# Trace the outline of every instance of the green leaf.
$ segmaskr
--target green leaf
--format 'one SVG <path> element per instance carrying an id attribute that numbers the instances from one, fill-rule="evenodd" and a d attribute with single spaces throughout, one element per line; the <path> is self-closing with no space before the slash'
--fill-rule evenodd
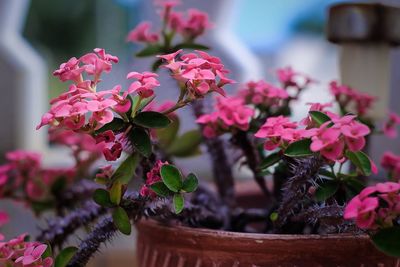
<path id="1" fill-rule="evenodd" d="M 35 214 L 39 214 L 44 211 L 47 210 L 54 208 L 54 201 L 34 201 L 31 203 L 31 207 Z"/>
<path id="2" fill-rule="evenodd" d="M 131 143 L 135 149 L 143 155 L 143 156 L 148 157 L 151 155 L 152 151 L 152 147 L 151 140 L 148 134 L 143 128 L 135 127 L 130 132 L 128 137 Z"/>
<path id="3" fill-rule="evenodd" d="M 339 188 L 339 183 L 336 181 L 329 180 L 319 185 L 315 193 L 315 197 L 317 201 L 324 201 L 335 195 L 335 194 Z"/>
<path id="4" fill-rule="evenodd" d="M 180 122 L 179 118 L 174 116 L 171 121 L 172 121 L 168 127 L 161 129 L 157 129 L 156 132 L 158 139 L 159 143 L 165 148 L 169 147 L 177 136 L 180 126 Z"/>
<path id="5" fill-rule="evenodd" d="M 164 128 L 168 126 L 171 122 L 169 118 L 165 115 L 161 113 L 153 111 L 143 111 L 145 112 L 141 112 L 134 117 L 133 122 L 138 125 L 148 128 Z"/>
<path id="6" fill-rule="evenodd" d="M 151 68 L 153 72 L 159 71 L 158 70 L 163 63 L 163 60 L 161 59 L 156 60 L 154 63 L 153 63 Z"/>
<path id="7" fill-rule="evenodd" d="M 281 160 L 281 157 L 279 152 L 277 152 L 269 155 L 264 159 L 260 165 L 260 169 L 262 169 L 262 170 L 267 168 L 270 167 L 275 164 Z"/>
<path id="8" fill-rule="evenodd" d="M 183 185 L 182 180 L 182 176 L 180 172 L 175 166 L 171 165 L 164 165 L 161 167 L 160 174 L 162 179 L 164 183 L 168 189 L 174 192 L 179 192 L 182 188 Z"/>
<path id="9" fill-rule="evenodd" d="M 136 53 L 136 57 L 146 57 L 155 55 L 159 54 L 162 50 L 161 51 L 161 46 L 157 44 L 153 44 L 155 45 L 149 45 L 145 47 L 145 48 L 140 51 Z"/>
<path id="10" fill-rule="evenodd" d="M 357 178 L 351 178 L 346 180 L 345 181 L 346 185 L 348 185 L 354 193 L 354 195 L 356 195 L 360 193 L 365 187 L 365 184 Z"/>
<path id="11" fill-rule="evenodd" d="M 184 43 L 177 45 L 172 49 L 175 51 L 181 49 L 185 49 L 202 50 L 209 50 L 210 48 L 208 46 L 200 44 L 192 43 Z"/>
<path id="12" fill-rule="evenodd" d="M 42 255 L 42 257 L 41 255 L 42 259 L 44 259 L 48 257 L 53 257 L 53 253 L 51 245 L 47 242 L 46 243 L 47 247 L 45 251 Z"/>
<path id="13" fill-rule="evenodd" d="M 110 194 L 107 190 L 99 188 L 100 189 L 96 189 L 93 194 L 93 198 L 94 202 L 103 207 L 112 207 L 113 205 L 110 198 Z"/>
<path id="14" fill-rule="evenodd" d="M 202 138 L 200 131 L 196 130 L 192 130 L 185 133 L 181 136 L 175 139 L 171 146 L 167 149 L 167 153 L 174 156 L 179 157 L 184 157 L 192 155 L 196 151 L 198 151 L 198 146 L 201 144 Z"/>
<path id="15" fill-rule="evenodd" d="M 77 252 L 78 248 L 74 247 L 69 247 L 65 248 L 61 251 L 60 252 L 56 258 L 55 261 L 54 267 L 64 267 L 68 265 L 68 264 L 75 254 Z"/>
<path id="16" fill-rule="evenodd" d="M 183 182 L 183 185 L 182 190 L 188 193 L 190 193 L 196 190 L 198 186 L 198 179 L 195 174 L 191 173 L 190 173 Z"/>
<path id="17" fill-rule="evenodd" d="M 129 183 L 134 176 L 135 175 L 135 171 L 139 162 L 139 156 L 137 153 L 133 153 L 127 157 L 115 171 L 112 176 L 111 179 L 114 183 L 114 181 L 119 181 L 120 183 L 125 185 Z"/>
<path id="18" fill-rule="evenodd" d="M 163 197 L 167 197 L 172 194 L 172 190 L 171 192 L 166 185 L 162 182 L 158 182 L 151 185 L 150 186 L 151 190 L 152 190 L 159 196 Z"/>
<path id="19" fill-rule="evenodd" d="M 121 118 L 117 118 L 115 117 L 110 123 L 106 124 L 102 127 L 100 129 L 96 130 L 96 134 L 99 134 L 107 131 L 110 130 L 114 132 L 122 131 L 120 130 L 125 126 L 125 122 Z"/>
<path id="20" fill-rule="evenodd" d="M 400 226 L 396 226 L 394 227 L 386 228 L 379 230 L 376 234 L 372 235 L 372 240 L 375 246 L 381 251 L 388 255 L 399 258 L 400 256 Z"/>
<path id="21" fill-rule="evenodd" d="M 114 224 L 118 229 L 120 232 L 126 235 L 130 235 L 131 233 L 131 226 L 129 218 L 126 212 L 123 208 L 119 207 L 117 207 L 114 211 L 112 215 L 113 220 Z"/>
<path id="22" fill-rule="evenodd" d="M 309 113 L 314 122 L 319 126 L 328 121 L 331 121 L 331 118 L 329 116 L 322 112 L 318 111 L 310 111 Z"/>
<path id="23" fill-rule="evenodd" d="M 284 153 L 286 156 L 293 157 L 300 157 L 309 156 L 313 154 L 313 153 L 310 148 L 311 143 L 311 139 L 304 139 L 292 143 L 287 147 Z"/>
<path id="24" fill-rule="evenodd" d="M 370 160 L 366 154 L 365 154 L 361 151 L 354 152 L 348 151 L 346 151 L 346 157 L 359 169 L 364 176 L 369 176 L 371 173 L 371 164 Z"/>
<path id="25" fill-rule="evenodd" d="M 110 194 L 110 199 L 111 203 L 118 205 L 119 205 L 122 197 L 122 186 L 121 182 L 117 181 L 115 181 L 112 186 L 110 190 L 109 196 Z"/>
<path id="26" fill-rule="evenodd" d="M 334 179 L 336 179 L 335 173 L 334 175 L 331 171 L 330 171 L 326 169 L 320 169 L 319 172 L 320 175 Z"/>
<path id="27" fill-rule="evenodd" d="M 175 208 L 175 213 L 178 214 L 183 210 L 184 206 L 184 199 L 182 195 L 183 194 L 174 194 L 173 200 L 174 210 Z"/>
<path id="28" fill-rule="evenodd" d="M 143 99 L 142 100 L 140 104 L 139 103 L 139 107 L 138 110 L 142 110 L 143 109 L 148 105 L 155 99 L 156 95 L 153 95 L 153 96 Z"/>
<path id="29" fill-rule="evenodd" d="M 277 212 L 274 212 L 270 214 L 270 219 L 273 223 L 274 222 L 278 219 L 279 216 Z"/>

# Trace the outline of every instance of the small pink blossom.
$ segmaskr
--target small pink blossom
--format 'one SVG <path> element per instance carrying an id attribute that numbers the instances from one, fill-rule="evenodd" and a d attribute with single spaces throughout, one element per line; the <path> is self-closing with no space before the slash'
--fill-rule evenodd
<path id="1" fill-rule="evenodd" d="M 383 129 L 383 131 L 386 136 L 390 138 L 396 138 L 397 136 L 397 126 L 400 125 L 400 116 L 395 113 L 391 112 L 389 115 L 389 119 L 385 122 Z"/>
<path id="2" fill-rule="evenodd" d="M 259 105 L 264 107 L 268 107 L 279 106 L 284 102 L 282 101 L 289 97 L 288 93 L 284 89 L 277 87 L 262 80 L 255 82 L 251 81 L 243 85 L 238 94 L 245 99 L 246 104 L 252 104 Z"/>
<path id="3" fill-rule="evenodd" d="M 210 92 L 216 92 L 222 95 L 225 95 L 225 91 L 223 90 L 223 86 L 234 83 L 234 81 L 227 78 L 226 75 L 229 71 L 225 69 L 219 58 L 210 55 L 202 51 L 196 51 L 196 53 L 190 53 L 182 55 L 177 61 L 176 57 L 181 52 L 180 50 L 172 54 L 157 56 L 167 61 L 167 64 L 163 66 L 170 69 L 172 73 L 172 77 L 174 78 L 187 88 L 189 93 L 189 97 L 194 98 L 202 97 Z"/>
<path id="4" fill-rule="evenodd" d="M 296 72 L 290 67 L 284 67 L 286 68 L 281 68 L 276 70 L 277 77 L 278 79 L 281 83 L 284 88 L 292 87 L 296 88 L 300 90 L 312 83 L 315 83 L 315 81 L 309 77 L 303 74 Z"/>
<path id="5" fill-rule="evenodd" d="M 139 24 L 132 30 L 129 33 L 126 39 L 127 41 L 132 42 L 137 42 L 154 43 L 158 42 L 159 38 L 159 34 L 150 32 L 151 27 L 151 23 L 146 21 Z"/>
<path id="6" fill-rule="evenodd" d="M 351 111 L 353 109 L 359 116 L 363 116 L 367 114 L 372 107 L 375 102 L 376 102 L 377 98 L 366 93 L 361 92 L 354 89 L 348 86 L 339 84 L 335 81 L 330 83 L 330 90 L 341 107 L 343 109 L 347 111 Z"/>
<path id="7" fill-rule="evenodd" d="M 213 27 L 209 20 L 208 14 L 199 10 L 195 9 L 188 9 L 187 16 L 186 20 L 182 13 L 178 12 L 170 12 L 168 19 L 168 24 L 171 29 L 180 34 L 186 39 L 193 40 L 204 33 L 207 29 Z"/>
<path id="8" fill-rule="evenodd" d="M 386 151 L 383 156 L 381 160 L 381 164 L 384 169 L 389 173 L 390 178 L 396 181 L 400 180 L 400 155 L 396 155 L 393 153 L 389 151 Z"/>
<path id="9" fill-rule="evenodd" d="M 161 85 L 160 84 L 156 78 L 158 75 L 154 73 L 150 72 L 145 72 L 141 73 L 135 72 L 131 72 L 127 75 L 127 79 L 138 79 L 129 86 L 128 93 L 137 92 L 141 97 L 146 98 L 150 97 L 154 95 L 154 88 L 155 88 Z"/>
<path id="10" fill-rule="evenodd" d="M 146 179 L 145 183 L 141 188 L 139 193 L 143 196 L 147 196 L 152 198 L 156 197 L 156 193 L 149 187 L 155 183 L 162 181 L 160 173 L 161 168 L 163 165 L 167 165 L 170 163 L 158 160 L 154 165 L 152 169 L 146 174 Z"/>
<path id="11" fill-rule="evenodd" d="M 302 129 L 298 129 L 298 124 L 295 122 L 290 122 L 289 118 L 282 116 L 268 118 L 258 131 L 255 133 L 255 137 L 262 138 L 267 138 L 263 147 L 267 150 L 273 150 L 279 147 L 283 148 L 291 143 L 302 139 L 309 138 L 314 135 L 314 130 Z"/>
<path id="12" fill-rule="evenodd" d="M 216 111 L 210 114 L 206 114 L 199 117 L 196 121 L 198 123 L 204 125 L 203 130 L 204 137 L 211 138 L 223 133 L 234 129 L 238 129 L 244 131 L 248 130 L 249 126 L 250 120 L 254 114 L 254 110 L 252 108 L 245 106 L 242 98 L 234 97 L 229 97 L 225 98 L 219 97 L 215 107 Z"/>

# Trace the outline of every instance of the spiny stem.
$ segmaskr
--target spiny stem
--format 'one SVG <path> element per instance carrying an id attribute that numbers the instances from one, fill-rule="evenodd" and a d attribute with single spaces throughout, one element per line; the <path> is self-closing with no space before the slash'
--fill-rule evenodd
<path id="1" fill-rule="evenodd" d="M 86 202 L 79 208 L 73 211 L 64 217 L 58 217 L 51 220 L 46 224 L 48 224 L 47 229 L 43 230 L 42 231 L 37 238 L 38 241 L 47 242 L 53 247 L 61 247 L 66 240 L 67 240 L 69 236 L 75 233 L 75 231 L 84 226 L 88 225 L 105 213 L 106 209 L 99 206 L 90 200 Z"/>
<path id="2" fill-rule="evenodd" d="M 292 166 L 293 170 L 293 176 L 289 178 L 286 182 L 283 187 L 282 198 L 280 205 L 278 209 L 278 218 L 275 225 L 279 231 L 287 222 L 289 217 L 295 212 L 297 207 L 301 204 L 301 201 L 307 193 L 310 186 L 315 183 L 315 181 L 318 177 L 318 172 L 324 163 L 324 161 L 318 156 L 313 156 L 303 159 L 297 160 L 297 164 Z"/>
<path id="3" fill-rule="evenodd" d="M 246 158 L 247 164 L 253 174 L 254 178 L 261 189 L 266 196 L 272 198 L 272 196 L 267 187 L 263 176 L 259 174 L 259 170 L 258 170 L 260 163 L 260 158 L 258 152 L 246 132 L 242 131 L 237 131 L 233 136 L 232 140 L 234 144 L 238 146 L 243 152 Z"/>

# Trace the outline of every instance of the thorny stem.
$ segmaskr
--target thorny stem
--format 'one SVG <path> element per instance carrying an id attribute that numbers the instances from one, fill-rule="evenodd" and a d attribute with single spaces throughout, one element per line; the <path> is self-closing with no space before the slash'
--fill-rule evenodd
<path id="1" fill-rule="evenodd" d="M 310 186 L 314 184 L 318 176 L 318 171 L 325 162 L 318 156 L 311 156 L 311 157 L 298 160 L 297 164 L 292 166 L 293 170 L 293 176 L 288 179 L 285 183 L 283 187 L 282 200 L 278 209 L 278 218 L 275 224 L 278 231 L 286 224 L 290 216 L 295 212 L 299 205 L 301 205 L 301 201 L 307 193 Z"/>
<path id="2" fill-rule="evenodd" d="M 259 174 L 259 170 L 258 169 L 260 164 L 260 160 L 258 152 L 252 142 L 249 138 L 246 132 L 242 131 L 237 131 L 233 136 L 232 142 L 240 148 L 243 152 L 248 166 L 252 172 L 255 180 L 263 192 L 267 197 L 272 198 L 272 196 L 267 187 L 263 176 Z"/>

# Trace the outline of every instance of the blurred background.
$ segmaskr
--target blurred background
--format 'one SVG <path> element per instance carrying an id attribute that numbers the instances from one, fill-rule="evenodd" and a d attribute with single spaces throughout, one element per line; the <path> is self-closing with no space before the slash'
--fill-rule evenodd
<path id="1" fill-rule="evenodd" d="M 48 164 L 59 165 L 66 164 L 69 160 L 65 152 L 49 146 L 46 140 L 46 130 L 35 131 L 35 126 L 39 123 L 41 115 L 48 108 L 47 101 L 67 88 L 51 75 L 52 71 L 73 56 L 79 57 L 97 47 L 105 48 L 107 52 L 119 57 L 120 63 L 115 66 L 110 74 L 105 75 L 101 88 L 107 89 L 116 84 L 126 85 L 125 76 L 129 71 L 141 71 L 150 69 L 151 59 L 136 59 L 133 55 L 139 47 L 125 42 L 127 33 L 140 21 L 149 20 L 153 22 L 153 29 L 159 25 L 159 18 L 151 0 L 0 0 L 0 112 L 0 151 L 2 156 L 5 151 L 17 148 L 38 150 L 43 153 Z M 331 80 L 340 79 L 339 61 L 340 45 L 329 43 L 325 36 L 328 6 L 343 1 L 335 0 L 197 0 L 182 0 L 183 4 L 179 9 L 194 7 L 207 12 L 215 25 L 200 42 L 212 46 L 211 53 L 221 57 L 227 68 L 232 71 L 231 77 L 240 82 L 263 78 L 274 82 L 274 70 L 279 67 L 291 66 L 295 69 L 307 74 L 319 81 L 306 92 L 294 107 L 294 119 L 298 120 L 305 115 L 308 109 L 306 102 L 328 102 L 331 98 L 328 92 L 328 84 Z M 28 211 L 22 209 L 12 209 L 11 216 L 14 223 L 4 229 L 8 237 L 22 231 L 35 232 L 36 227 L 34 220 L 26 220 Z M 184 159 L 185 167 L 207 176 L 208 162 L 204 158 Z M 161 72 L 161 86 L 157 91 L 160 100 L 175 98 L 168 89 L 174 86 L 174 82 Z M 377 138 L 372 145 L 378 159 L 386 147 L 391 147 L 393 152 L 400 152 L 400 144 L 395 142 L 388 144 Z M 399 73 L 400 52 L 394 46 L 390 51 L 390 73 Z M 392 96 L 386 107 L 398 112 L 400 108 L 395 103 L 395 96 L 399 97 L 400 88 L 391 85 Z M 134 234 L 120 242 L 114 242 L 117 248 L 127 249 L 132 252 L 134 240 Z M 183 131 L 196 127 L 189 111 L 183 114 Z M 395 84 L 400 75 L 392 75 L 390 84 Z M 399 4 L 398 0 L 380 2 Z M 0 203 L 6 209 L 11 210 L 8 204 Z M 230 86 L 231 93 L 238 86 Z M 375 95 L 380 95 L 378 88 Z"/>

